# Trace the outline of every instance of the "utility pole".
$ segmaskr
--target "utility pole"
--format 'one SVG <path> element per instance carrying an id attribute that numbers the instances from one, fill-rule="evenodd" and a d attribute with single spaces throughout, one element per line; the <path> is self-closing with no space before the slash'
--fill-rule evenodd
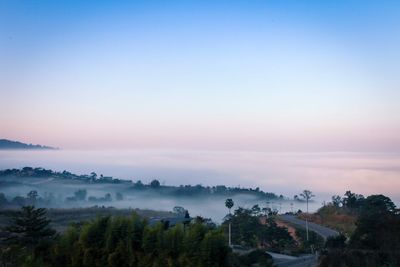
<path id="1" fill-rule="evenodd" d="M 306 201 L 307 203 L 307 208 L 306 223 L 306 239 L 308 243 L 309 240 L 309 236 L 308 221 L 308 197 Z"/>
<path id="2" fill-rule="evenodd" d="M 231 246 L 231 222 L 229 222 L 229 231 L 228 229 L 229 233 L 228 235 L 229 237 L 229 242 L 228 240 L 230 248 Z"/>

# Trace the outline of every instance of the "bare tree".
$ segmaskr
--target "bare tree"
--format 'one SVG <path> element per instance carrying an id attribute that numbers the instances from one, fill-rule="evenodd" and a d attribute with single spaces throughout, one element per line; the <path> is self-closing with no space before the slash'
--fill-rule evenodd
<path id="1" fill-rule="evenodd" d="M 308 206 L 309 200 L 316 196 L 309 190 L 303 190 L 303 191 L 300 195 L 305 201 L 306 199 L 306 207 L 307 211 L 306 222 L 306 235 L 307 241 L 309 241 L 309 237 L 308 220 Z"/>

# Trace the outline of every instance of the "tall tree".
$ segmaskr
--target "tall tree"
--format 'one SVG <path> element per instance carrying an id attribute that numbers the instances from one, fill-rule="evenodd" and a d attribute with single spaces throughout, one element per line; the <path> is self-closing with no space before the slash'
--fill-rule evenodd
<path id="1" fill-rule="evenodd" d="M 336 195 L 332 196 L 332 204 L 336 207 L 340 207 L 342 203 L 342 199 L 339 195 Z"/>
<path id="2" fill-rule="evenodd" d="M 234 205 L 234 201 L 231 199 L 226 199 L 225 204 L 225 205 L 229 210 L 229 214 L 231 214 L 231 209 Z"/>
<path id="3" fill-rule="evenodd" d="M 229 210 L 229 215 L 231 215 L 231 209 L 234 205 L 234 201 L 233 200 L 229 198 L 230 199 L 226 199 L 225 204 L 225 205 Z M 228 235 L 229 239 L 228 240 L 229 246 L 231 246 L 231 220 L 229 219 L 228 231 Z"/>
<path id="4" fill-rule="evenodd" d="M 307 212 L 308 214 L 308 206 L 309 200 L 316 196 L 309 190 L 303 190 L 303 191 L 300 195 L 305 201 L 306 199 L 306 204 Z M 308 221 L 308 217 L 306 217 L 306 236 L 308 242 L 309 240 L 309 236 Z"/>
<path id="5" fill-rule="evenodd" d="M 152 180 L 150 184 L 151 188 L 159 188 L 160 187 L 160 183 L 157 179 L 153 179 L 155 180 Z"/>
<path id="6" fill-rule="evenodd" d="M 11 225 L 5 228 L 4 229 L 8 236 L 7 240 L 12 243 L 16 243 L 24 247 L 32 247 L 36 245 L 41 241 L 52 237 L 55 235 L 55 231 L 49 227 L 50 220 L 46 218 L 46 209 L 42 208 L 36 208 L 32 206 L 25 206 L 12 217 Z"/>

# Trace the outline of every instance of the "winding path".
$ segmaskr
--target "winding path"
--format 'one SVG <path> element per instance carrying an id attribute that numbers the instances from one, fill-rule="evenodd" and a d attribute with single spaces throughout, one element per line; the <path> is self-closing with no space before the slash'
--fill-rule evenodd
<path id="1" fill-rule="evenodd" d="M 309 230 L 315 232 L 326 240 L 329 237 L 333 236 L 338 236 L 339 234 L 340 233 L 334 230 L 318 224 L 310 222 L 308 222 Z M 299 219 L 296 217 L 292 215 L 280 215 L 279 217 L 283 220 L 296 225 L 300 226 L 304 228 L 306 227 L 306 221 L 304 220 Z"/>

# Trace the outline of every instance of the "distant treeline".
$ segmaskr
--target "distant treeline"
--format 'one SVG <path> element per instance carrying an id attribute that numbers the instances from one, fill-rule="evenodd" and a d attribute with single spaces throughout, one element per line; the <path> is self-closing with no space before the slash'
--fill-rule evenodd
<path id="1" fill-rule="evenodd" d="M 8 169 L 0 171 L 0 184 L 2 184 L 1 177 L 42 178 L 49 178 L 80 181 L 89 184 L 122 184 L 126 185 L 127 189 L 144 191 L 145 190 L 160 191 L 164 194 L 170 194 L 176 196 L 212 195 L 230 196 L 240 194 L 246 194 L 251 195 L 265 199 L 284 199 L 283 195 L 277 195 L 273 193 L 261 191 L 258 187 L 254 189 L 252 188 L 228 187 L 224 185 L 211 186 L 195 185 L 166 186 L 160 184 L 159 180 L 155 179 L 148 184 L 144 184 L 141 180 L 134 181 L 120 179 L 109 176 L 98 175 L 94 172 L 89 174 L 81 175 L 74 174 L 67 171 L 58 172 L 42 168 L 25 167 L 21 169 Z M 18 182 L 17 178 L 14 182 Z"/>
<path id="2" fill-rule="evenodd" d="M 8 197 L 2 192 L 0 192 L 0 208 L 7 208 L 20 207 L 30 205 L 42 207 L 55 207 L 60 204 L 67 203 L 71 204 L 79 202 L 85 202 L 85 201 L 96 204 L 97 203 L 104 203 L 113 201 L 113 200 L 119 201 L 123 200 L 123 196 L 121 192 L 116 192 L 114 200 L 113 198 L 110 193 L 106 193 L 103 197 L 99 197 L 91 196 L 87 197 L 87 189 L 80 189 L 74 192 L 74 196 L 69 196 L 65 198 L 65 199 L 59 196 L 57 197 L 51 192 L 45 192 L 42 196 L 35 190 L 30 191 L 24 196 L 19 195 L 12 198 Z"/>

